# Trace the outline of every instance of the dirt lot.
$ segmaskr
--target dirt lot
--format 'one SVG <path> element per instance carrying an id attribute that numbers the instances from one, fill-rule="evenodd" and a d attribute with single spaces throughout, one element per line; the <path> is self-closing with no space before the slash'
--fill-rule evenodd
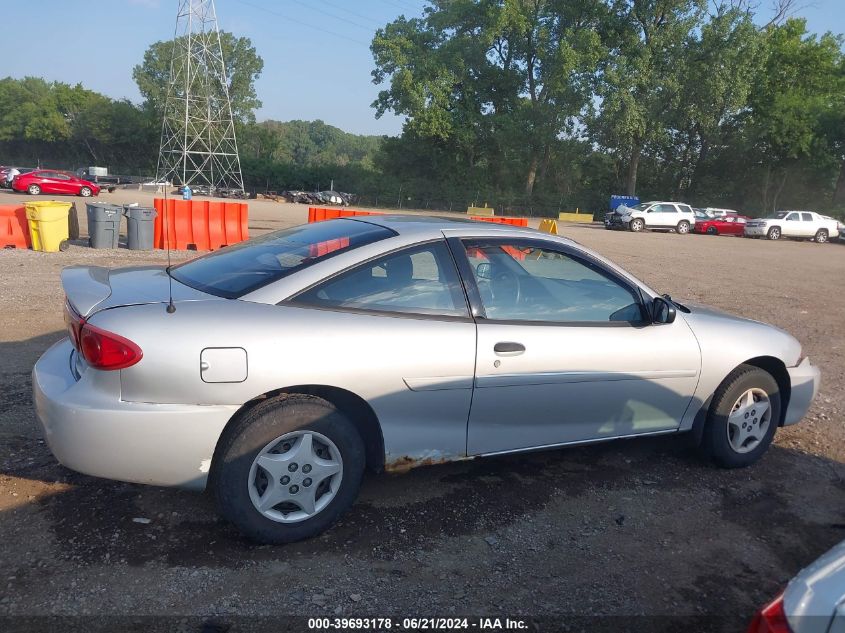
<path id="1" fill-rule="evenodd" d="M 360 499 L 338 526 L 315 540 L 284 547 L 253 546 L 217 519 L 208 496 L 99 480 L 69 472 L 54 461 L 38 433 L 31 405 L 29 372 L 38 356 L 63 334 L 59 269 L 70 264 L 124 265 L 165 262 L 163 252 L 96 251 L 77 244 L 62 254 L 0 251 L 0 615 L 131 615 L 216 616 L 224 623 L 239 615 L 525 615 L 573 623 L 572 616 L 719 616 L 700 620 L 722 630 L 736 630 L 799 569 L 845 536 L 845 322 L 845 245 L 763 241 L 692 235 L 610 232 L 595 227 L 572 226 L 564 233 L 622 264 L 656 289 L 780 326 L 798 337 L 823 374 L 822 392 L 803 423 L 778 433 L 776 443 L 759 465 L 742 471 L 720 471 L 694 457 L 680 437 L 642 440 L 419 469 L 402 476 L 371 476 L 365 481 Z M 252 234 L 305 221 L 306 207 L 253 201 L 250 224 Z M 117 192 L 103 199 L 121 201 L 150 200 L 136 192 Z M 670 620 L 641 620 L 660 629 Z M 0 192 L 0 204 L 18 199 Z M 595 628 L 580 620 L 575 630 Z"/>

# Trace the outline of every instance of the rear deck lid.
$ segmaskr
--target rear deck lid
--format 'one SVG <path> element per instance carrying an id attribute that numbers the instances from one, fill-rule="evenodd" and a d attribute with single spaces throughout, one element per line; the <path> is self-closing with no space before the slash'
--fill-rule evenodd
<path id="1" fill-rule="evenodd" d="M 164 268 L 159 266 L 134 267 L 109 270 L 105 267 L 89 266 L 73 266 L 62 269 L 61 276 L 62 286 L 70 304 L 80 316 L 87 317 L 97 311 L 118 306 L 168 302 L 171 296 L 171 280 Z M 174 302 L 194 300 L 206 300 L 218 298 L 180 283 L 172 279 L 172 297 Z"/>

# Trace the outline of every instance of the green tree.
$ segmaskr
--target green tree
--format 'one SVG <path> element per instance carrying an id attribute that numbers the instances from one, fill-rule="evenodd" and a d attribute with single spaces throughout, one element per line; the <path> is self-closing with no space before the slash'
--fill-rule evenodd
<path id="1" fill-rule="evenodd" d="M 666 143 L 671 117 L 680 104 L 686 47 L 695 29 L 701 27 L 707 0 L 608 0 L 612 11 L 604 26 L 605 40 L 612 49 L 608 64 L 602 73 L 597 96 L 601 99 L 600 115 L 591 124 L 594 137 L 604 147 L 616 155 L 626 167 L 625 188 L 629 195 L 635 195 L 641 157 L 650 145 Z"/>
<path id="2" fill-rule="evenodd" d="M 523 190 L 532 195 L 538 175 L 547 166 L 554 144 L 562 137 L 575 135 L 577 119 L 590 107 L 592 81 L 603 51 L 596 28 L 602 15 L 600 0 L 433 0 L 424 18 L 406 20 L 403 16 L 377 32 L 371 47 L 375 60 L 374 83 L 389 83 L 373 104 L 379 117 L 389 110 L 407 117 L 404 132 L 409 140 L 428 141 L 432 147 L 460 157 L 464 173 L 482 168 L 500 183 L 506 183 L 511 172 L 520 170 Z"/>
<path id="3" fill-rule="evenodd" d="M 840 145 L 839 156 L 834 155 L 836 144 L 828 142 L 824 132 L 824 121 L 835 121 L 839 114 L 845 92 L 845 79 L 841 37 L 827 33 L 821 36 L 807 34 L 805 20 L 791 19 L 778 26 L 770 27 L 766 34 L 767 56 L 762 72 L 757 74 L 749 99 L 750 110 L 746 126 L 752 152 L 750 164 L 757 166 L 760 203 L 763 209 L 778 209 L 784 192 L 800 187 L 808 177 L 808 172 L 815 171 L 815 177 L 832 180 L 842 157 Z"/>
<path id="4" fill-rule="evenodd" d="M 233 117 L 240 122 L 251 122 L 255 120 L 254 111 L 262 106 L 255 89 L 255 82 L 262 72 L 264 63 L 249 38 L 235 36 L 230 32 L 220 31 L 220 40 L 227 77 L 227 84 L 232 106 Z M 133 77 L 145 101 L 145 106 L 160 116 L 163 111 L 167 93 L 174 47 L 174 42 L 170 40 L 153 43 L 146 51 L 142 63 L 133 68 Z M 184 42 L 186 35 L 179 39 Z"/>

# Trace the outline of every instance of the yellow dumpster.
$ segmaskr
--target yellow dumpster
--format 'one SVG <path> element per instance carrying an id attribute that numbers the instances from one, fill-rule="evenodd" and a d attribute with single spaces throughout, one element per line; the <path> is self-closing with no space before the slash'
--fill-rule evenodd
<path id="1" fill-rule="evenodd" d="M 39 201 L 25 203 L 26 212 L 31 236 L 33 249 L 38 251 L 55 252 L 66 249 L 69 236 L 69 226 L 68 219 L 71 203 L 55 201 Z"/>

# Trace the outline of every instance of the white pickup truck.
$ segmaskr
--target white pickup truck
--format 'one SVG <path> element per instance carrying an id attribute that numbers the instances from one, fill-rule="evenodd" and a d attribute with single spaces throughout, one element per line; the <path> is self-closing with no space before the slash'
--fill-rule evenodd
<path id="1" fill-rule="evenodd" d="M 834 219 L 813 212 L 803 211 L 781 211 L 764 218 L 749 220 L 746 224 L 744 232 L 745 237 L 765 237 L 771 240 L 777 240 L 782 237 L 811 239 L 820 244 L 838 236 L 841 224 Z"/>

